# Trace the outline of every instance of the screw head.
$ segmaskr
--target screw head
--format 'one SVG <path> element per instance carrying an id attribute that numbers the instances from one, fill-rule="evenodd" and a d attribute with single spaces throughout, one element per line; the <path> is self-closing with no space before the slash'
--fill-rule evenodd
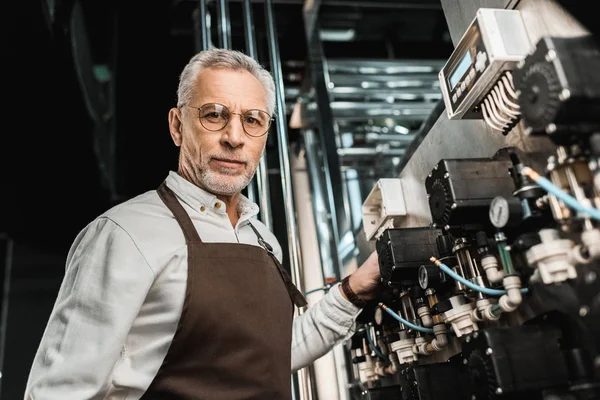
<path id="1" fill-rule="evenodd" d="M 597 277 L 597 273 L 594 271 L 589 271 L 585 276 L 585 282 L 588 284 L 590 284 L 594 283 Z"/>
<path id="2" fill-rule="evenodd" d="M 559 95 L 559 100 L 564 102 L 565 101 L 569 99 L 571 95 L 570 90 L 566 88 L 564 88 Z"/>
<path id="3" fill-rule="evenodd" d="M 555 59 L 557 55 L 555 50 L 551 49 L 546 53 L 545 57 L 546 61 L 550 62 L 554 60 Z"/>

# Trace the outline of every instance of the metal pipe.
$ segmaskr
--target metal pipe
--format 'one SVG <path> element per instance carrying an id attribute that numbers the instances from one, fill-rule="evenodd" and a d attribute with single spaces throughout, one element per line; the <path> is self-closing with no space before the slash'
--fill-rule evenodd
<path id="1" fill-rule="evenodd" d="M 363 134 L 366 142 L 400 142 L 408 144 L 414 140 L 414 135 L 408 134 L 388 134 L 372 133 Z M 353 135 L 355 139 L 360 137 L 361 133 L 354 133 Z"/>
<path id="2" fill-rule="evenodd" d="M 319 145 L 314 131 L 310 129 L 303 130 L 304 143 L 306 151 L 305 156 L 313 200 L 312 203 L 316 229 L 317 238 L 321 249 L 320 254 L 323 273 L 325 277 L 335 277 L 335 269 L 332 254 L 337 253 L 337 249 L 331 249 L 330 220 L 326 205 L 327 200 L 323 186 L 322 177 L 323 172 L 319 166 L 323 164 L 319 156 Z"/>
<path id="3" fill-rule="evenodd" d="M 391 148 L 387 149 L 367 148 L 340 148 L 336 150 L 339 156 L 344 158 L 357 157 L 390 156 L 394 156 L 399 157 L 405 155 L 405 150 L 403 149 Z"/>
<path id="4" fill-rule="evenodd" d="M 267 34 L 272 73 L 275 81 L 276 88 L 276 106 L 277 114 L 276 123 L 277 127 L 279 156 L 282 184 L 283 200 L 285 211 L 290 257 L 290 271 L 293 281 L 301 292 L 304 292 L 298 236 L 298 227 L 295 218 L 295 208 L 292 190 L 287 129 L 286 125 L 287 121 L 284 97 L 282 70 L 278 48 L 278 41 L 272 4 L 272 0 L 265 0 L 265 12 L 267 27 Z M 311 370 L 310 366 L 297 371 L 300 400 L 313 400 L 313 391 L 311 379 Z M 298 313 L 302 314 L 305 310 L 299 308 Z"/>
<path id="5" fill-rule="evenodd" d="M 337 248 L 341 242 L 340 238 L 352 229 L 347 213 L 345 188 L 342 177 L 340 161 L 337 151 L 339 136 L 334 126 L 334 106 L 329 96 L 329 77 L 327 63 L 323 53 L 322 44 L 320 40 L 317 19 L 321 1 L 305 1 L 303 8 L 303 16 L 308 49 L 308 65 L 313 87 L 316 94 L 316 103 L 307 103 L 307 121 L 316 117 L 318 124 L 318 132 L 322 149 L 323 169 L 327 192 L 327 203 L 331 221 L 332 258 L 336 269 L 336 279 L 341 281 L 342 271 L 342 263 Z"/>
<path id="6" fill-rule="evenodd" d="M 208 14 L 207 7 L 207 0 L 199 0 L 199 4 L 197 21 L 196 28 L 197 31 L 195 36 L 196 40 L 195 42 L 197 51 L 205 50 L 209 48 L 210 36 L 210 30 L 208 26 L 206 18 Z"/>
<path id="7" fill-rule="evenodd" d="M 432 3 L 427 3 L 423 4 L 412 1 L 388 2 L 390 1 L 369 1 L 357 2 L 354 0 L 327 0 L 327 6 L 335 6 L 358 7 L 367 9 L 372 8 L 398 9 L 421 10 L 440 10 L 442 9 L 440 4 Z M 296 5 L 303 4 L 305 0 L 274 0 L 273 3 L 287 5 Z M 264 0 L 253 0 L 253 2 L 260 3 L 264 2 Z M 186 0 L 177 0 L 175 3 L 181 2 Z M 238 2 L 241 0 L 230 0 Z"/>
<path id="8" fill-rule="evenodd" d="M 266 161 L 266 151 L 261 158 L 257 168 L 255 177 L 250 183 L 248 187 L 248 196 L 251 201 L 260 204 L 260 219 L 271 232 L 273 230 L 271 204 L 270 200 L 268 174 L 268 169 Z M 243 0 L 242 7 L 244 25 L 245 39 L 245 44 L 247 55 L 257 60 L 258 59 L 254 28 L 252 9 L 252 5 L 250 0 Z"/>
<path id="9" fill-rule="evenodd" d="M 222 49 L 231 49 L 231 30 L 230 26 L 229 15 L 228 2 L 225 0 L 217 0 L 218 29 L 219 44 Z"/>

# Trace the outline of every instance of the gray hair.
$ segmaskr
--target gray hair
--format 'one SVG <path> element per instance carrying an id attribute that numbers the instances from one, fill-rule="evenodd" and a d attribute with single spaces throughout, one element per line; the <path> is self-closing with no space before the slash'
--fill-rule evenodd
<path id="1" fill-rule="evenodd" d="M 200 52 L 193 56 L 183 70 L 180 76 L 177 94 L 177 106 L 180 108 L 191 101 L 194 92 L 195 80 L 197 76 L 203 69 L 210 68 L 221 68 L 233 70 L 244 70 L 255 76 L 264 88 L 267 94 L 267 102 L 268 112 L 273 115 L 275 108 L 275 85 L 272 75 L 254 59 L 239 51 L 235 50 L 216 48 L 212 48 Z"/>

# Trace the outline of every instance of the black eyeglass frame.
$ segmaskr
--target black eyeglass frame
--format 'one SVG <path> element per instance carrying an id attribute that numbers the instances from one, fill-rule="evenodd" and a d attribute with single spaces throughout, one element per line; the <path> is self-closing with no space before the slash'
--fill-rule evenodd
<path id="1" fill-rule="evenodd" d="M 231 117 L 226 119 L 226 123 L 221 128 L 217 129 L 211 129 L 205 126 L 200 115 L 202 108 L 211 105 L 217 105 L 222 107 L 227 111 L 229 115 L 239 115 L 241 119 L 244 115 L 244 113 L 238 113 L 230 111 L 229 108 L 222 104 L 218 103 L 206 103 L 199 107 L 193 106 L 187 104 L 183 104 L 190 108 L 198 110 L 198 118 L 203 127 L 209 131 L 216 132 L 226 128 L 230 121 Z M 257 109 L 252 109 L 250 110 L 246 110 L 246 112 L 256 110 L 264 113 L 269 116 L 268 120 L 268 125 L 264 133 L 257 135 L 253 135 L 248 133 L 242 119 L 242 127 L 245 133 L 249 136 L 255 138 L 261 137 L 267 134 L 271 127 L 272 123 L 275 119 L 275 116 L 270 115 L 269 113 L 263 110 Z"/>

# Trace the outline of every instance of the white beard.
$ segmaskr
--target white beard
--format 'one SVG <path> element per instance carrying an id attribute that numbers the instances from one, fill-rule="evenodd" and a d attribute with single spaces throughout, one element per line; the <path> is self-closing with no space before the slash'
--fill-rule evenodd
<path id="1" fill-rule="evenodd" d="M 201 185 L 208 191 L 215 194 L 230 196 L 241 192 L 250 182 L 255 172 L 255 168 L 251 168 L 239 174 L 238 170 L 234 169 L 219 167 L 218 172 L 212 169 L 207 165 L 202 165 L 198 171 L 197 177 Z"/>

